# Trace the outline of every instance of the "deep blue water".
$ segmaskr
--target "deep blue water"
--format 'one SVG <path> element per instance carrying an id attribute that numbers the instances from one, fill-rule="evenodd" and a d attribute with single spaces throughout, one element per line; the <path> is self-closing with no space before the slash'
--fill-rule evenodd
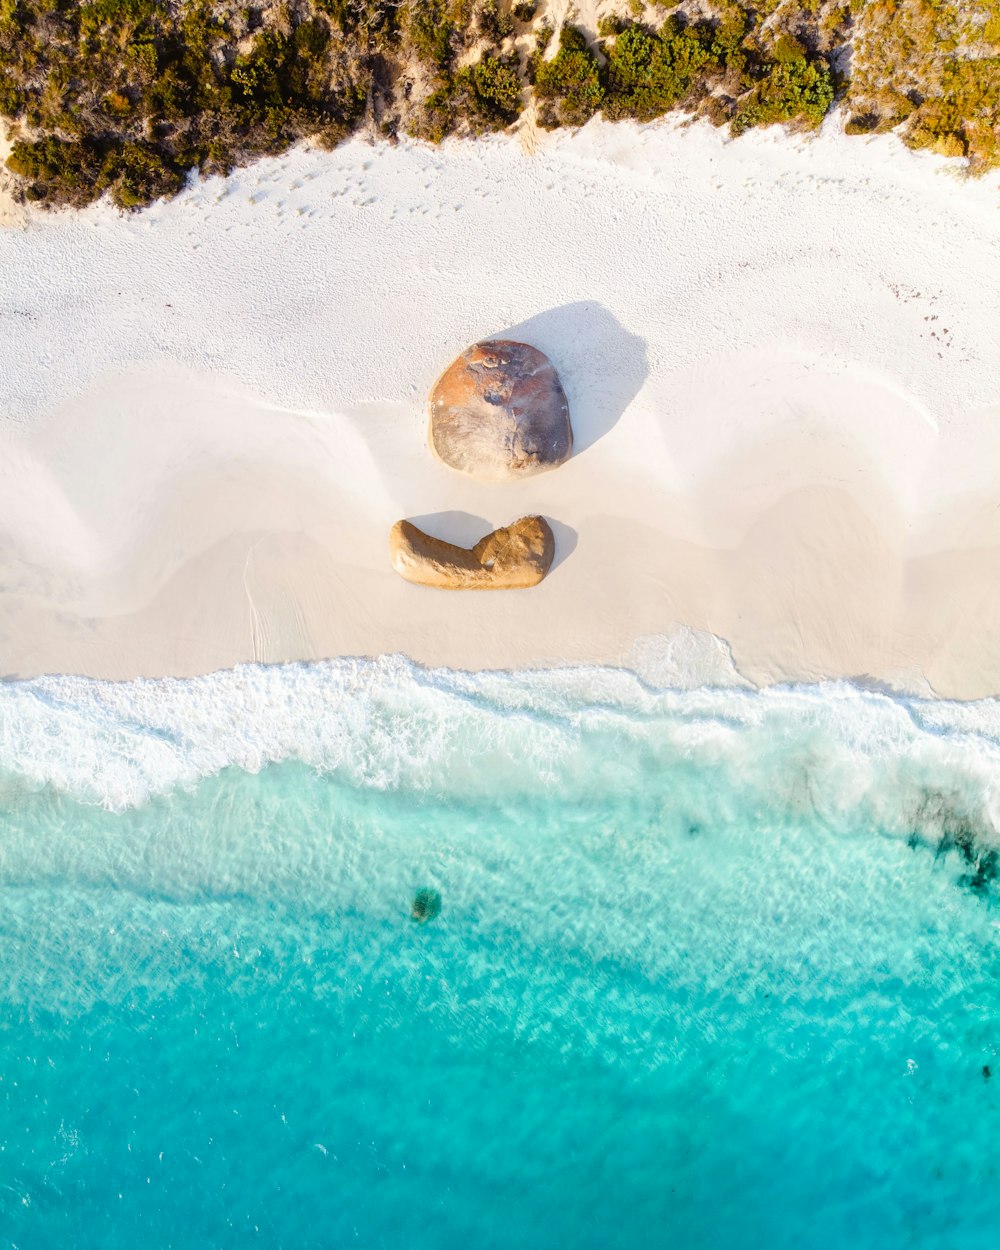
<path id="1" fill-rule="evenodd" d="M 130 688 L 52 682 L 8 688 L 0 719 L 5 768 L 0 825 L 0 1247 L 436 1247 L 690 1247 L 993 1250 L 1000 1237 L 1000 914 L 992 885 L 974 888 L 957 839 L 990 839 L 995 749 L 992 706 L 948 712 L 836 688 L 763 696 L 735 691 L 656 696 L 606 675 L 510 680 L 304 669 Z M 420 886 L 440 892 L 441 915 L 421 926 L 409 914 Z"/>

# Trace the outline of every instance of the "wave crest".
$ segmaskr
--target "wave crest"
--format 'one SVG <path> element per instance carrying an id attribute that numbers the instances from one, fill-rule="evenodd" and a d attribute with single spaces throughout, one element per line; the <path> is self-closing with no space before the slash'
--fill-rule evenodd
<path id="1" fill-rule="evenodd" d="M 961 845 L 963 839 L 999 842 L 1000 702 L 957 704 L 863 690 L 844 683 L 765 689 L 654 689 L 628 670 L 580 667 L 509 673 L 426 670 L 399 656 L 271 667 L 248 666 L 204 677 L 112 683 L 62 675 L 0 685 L 0 770 L 7 789 L 52 787 L 81 801 L 121 811 L 230 767 L 256 772 L 273 763 L 295 759 L 355 786 L 493 802 L 538 792 L 585 804 L 611 792 L 670 793 L 695 786 L 710 807 L 731 795 L 766 819 L 816 818 L 849 832 L 878 831 Z"/>

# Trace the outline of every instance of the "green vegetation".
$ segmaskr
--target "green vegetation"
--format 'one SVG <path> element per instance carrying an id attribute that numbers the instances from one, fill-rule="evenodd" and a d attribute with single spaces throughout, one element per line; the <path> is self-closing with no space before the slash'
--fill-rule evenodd
<path id="1" fill-rule="evenodd" d="M 669 19 L 658 34 L 639 25 L 622 25 L 607 49 L 607 70 L 608 92 L 604 112 L 610 118 L 631 117 L 641 120 L 649 120 L 665 113 L 687 98 L 697 83 L 720 66 L 713 49 L 713 30 L 704 26 L 683 26 L 675 19 Z"/>
<path id="2" fill-rule="evenodd" d="M 899 127 L 906 142 L 952 156 L 967 156 L 974 173 L 1000 165 L 1000 5 L 997 0 L 951 3 L 946 0 L 870 0 L 859 14 L 853 36 L 853 57 L 849 97 L 853 112 L 848 127 L 853 131 L 883 131 Z"/>
<path id="3" fill-rule="evenodd" d="M 741 104 L 732 120 L 733 134 L 739 134 L 753 126 L 773 124 L 798 120 L 810 126 L 818 126 L 834 101 L 834 86 L 830 69 L 823 58 L 808 58 L 800 44 L 790 55 L 787 44 L 784 48 L 778 42 L 774 59 L 754 86 L 745 102 Z"/>
<path id="4" fill-rule="evenodd" d="M 682 104 L 694 111 L 703 103 L 707 114 L 718 124 L 729 123 L 735 135 L 753 126 L 792 122 L 807 126 L 817 126 L 834 102 L 833 79 L 826 58 L 810 52 L 795 36 L 783 31 L 769 48 L 752 29 L 747 12 L 732 4 L 721 11 L 716 23 L 686 23 L 675 14 L 667 18 L 658 31 L 618 20 L 614 25 L 614 37 L 605 40 L 608 85 L 604 113 L 611 118 L 631 117 L 645 122 Z"/>
<path id="5" fill-rule="evenodd" d="M 622 0 L 593 33 L 566 24 L 556 33 L 546 23 L 546 5 L 505 0 L 291 0 L 267 5 L 218 0 L 0 0 L 0 113 L 16 124 L 8 166 L 25 196 L 44 203 L 80 205 L 106 193 L 124 210 L 176 193 L 191 170 L 216 174 L 307 138 L 331 146 L 359 128 L 374 136 L 406 133 L 436 142 L 451 134 L 476 134 L 514 124 L 533 94 L 541 126 L 580 126 L 596 114 L 646 122 L 678 108 L 739 132 L 776 123 L 815 128 L 839 100 L 848 133 L 876 133 L 897 127 L 907 143 L 966 158 L 975 171 L 1000 164 L 1000 0 L 757 0 L 752 10 L 733 0 L 663 0 L 652 8 Z"/>
<path id="6" fill-rule="evenodd" d="M 503 41 L 513 33 L 515 23 L 510 14 L 493 0 L 481 0 L 477 5 L 468 0 L 412 0 L 403 11 L 403 36 L 394 49 L 404 61 L 409 58 L 430 73 L 430 91 L 412 105 L 406 128 L 413 135 L 439 143 L 448 134 L 464 129 L 476 134 L 505 127 L 515 121 L 522 109 L 522 79 L 516 57 L 502 53 Z M 475 47 L 480 54 L 459 68 L 461 58 Z"/>
<path id="7" fill-rule="evenodd" d="M 522 81 L 515 65 L 490 54 L 486 54 L 476 62 L 455 73 L 442 76 L 436 89 L 424 102 L 422 120 L 414 132 L 437 143 L 463 123 L 474 133 L 501 129 L 515 121 L 521 110 Z"/>
<path id="8" fill-rule="evenodd" d="M 0 104 L 27 132 L 14 145 L 8 167 L 27 181 L 26 195 L 44 202 L 82 204 L 108 191 L 117 205 L 127 209 L 179 190 L 189 169 L 218 173 L 260 155 L 281 151 L 306 134 L 332 144 L 350 132 L 362 118 L 371 72 L 350 50 L 334 22 L 317 12 L 296 23 L 284 14 L 279 25 L 264 27 L 247 10 L 224 17 L 200 2 L 176 8 L 160 0 L 98 0 L 81 6 L 54 0 L 0 0 Z"/>
<path id="9" fill-rule="evenodd" d="M 561 125 L 582 125 L 600 108 L 604 95 L 599 64 L 582 31 L 568 24 L 561 30 L 557 54 L 550 60 L 536 54 L 534 65 L 534 80 L 535 94 L 541 104 L 539 115 L 540 124 L 550 128 Z"/>
<path id="10" fill-rule="evenodd" d="M 468 107 L 486 122 L 499 126 L 507 125 L 516 119 L 521 110 L 522 83 L 515 64 L 487 54 L 459 73 L 459 81 L 467 85 L 473 96 Z"/>
<path id="11" fill-rule="evenodd" d="M 404 28 L 409 45 L 419 58 L 441 70 L 447 69 L 451 62 L 453 54 L 453 40 L 456 34 L 453 6 L 448 0 L 414 0 L 404 8 Z"/>

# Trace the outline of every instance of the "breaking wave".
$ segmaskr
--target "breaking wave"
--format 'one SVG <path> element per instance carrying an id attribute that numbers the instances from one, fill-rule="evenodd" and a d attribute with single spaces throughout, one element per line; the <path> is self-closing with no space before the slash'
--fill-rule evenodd
<path id="1" fill-rule="evenodd" d="M 85 803 L 123 811 L 232 767 L 253 773 L 278 762 L 298 761 L 353 786 L 491 801 L 544 791 L 579 802 L 639 786 L 647 793 L 696 788 L 709 808 L 736 794 L 741 805 L 818 818 L 829 825 L 937 840 L 963 831 L 985 842 L 995 841 L 1000 827 L 1000 702 L 953 703 L 864 690 L 845 683 L 768 688 L 655 689 L 627 670 L 589 667 L 478 674 L 424 669 L 400 657 L 273 666 L 248 666 L 195 679 L 161 679 L 114 683 L 61 675 L 0 685 L 0 778 L 9 793 L 48 787 Z"/>

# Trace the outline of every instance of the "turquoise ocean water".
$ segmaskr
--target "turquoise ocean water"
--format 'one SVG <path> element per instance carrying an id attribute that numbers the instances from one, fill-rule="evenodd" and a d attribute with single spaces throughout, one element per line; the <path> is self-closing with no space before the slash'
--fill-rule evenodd
<path id="1" fill-rule="evenodd" d="M 0 686 L 0 1248 L 289 1247 L 525 1248 L 667 1247 L 987 1250 L 1000 1244 L 1000 914 L 985 852 L 996 839 L 1000 706 L 938 704 L 839 687 L 658 693 L 610 669 L 469 677 L 386 661 L 240 670 L 190 682 L 108 684 L 57 678 Z M 441 915 L 424 926 L 409 917 L 419 887 L 440 892 Z"/>

